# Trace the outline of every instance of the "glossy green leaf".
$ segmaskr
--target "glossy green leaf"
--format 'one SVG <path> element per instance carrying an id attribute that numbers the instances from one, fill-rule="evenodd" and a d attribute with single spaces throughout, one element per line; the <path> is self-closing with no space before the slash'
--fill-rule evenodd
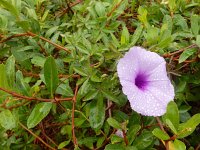
<path id="1" fill-rule="evenodd" d="M 5 0 L 0 0 L 0 4 L 2 5 L 11 13 L 16 17 L 19 17 L 19 13 L 15 6 L 14 6 L 9 2 Z"/>
<path id="2" fill-rule="evenodd" d="M 191 16 L 191 29 L 194 35 L 197 36 L 199 34 L 200 28 L 200 19 L 199 15 L 195 15 L 197 14 Z"/>
<path id="3" fill-rule="evenodd" d="M 105 148 L 105 150 L 125 150 L 125 146 L 118 144 L 108 144 Z"/>
<path id="4" fill-rule="evenodd" d="M 200 113 L 196 114 L 189 119 L 189 120 L 185 122 L 180 124 L 178 130 L 178 138 L 183 138 L 189 135 L 195 130 L 196 126 L 198 126 L 200 123 L 200 114 L 198 114 Z"/>
<path id="5" fill-rule="evenodd" d="M 163 117 L 163 121 L 166 122 L 166 119 L 169 119 L 175 128 L 176 129 L 178 129 L 179 123 L 179 113 L 178 108 L 175 102 L 171 101 L 171 103 L 170 101 L 167 107 L 167 111 L 165 115 Z"/>
<path id="6" fill-rule="evenodd" d="M 179 63 L 182 63 L 183 62 L 197 51 L 196 49 L 187 49 L 189 50 L 185 50 L 180 56 L 179 59 Z"/>
<path id="7" fill-rule="evenodd" d="M 129 32 L 126 26 L 123 26 L 121 37 L 121 45 L 127 45 L 129 42 Z"/>
<path id="8" fill-rule="evenodd" d="M 196 43 L 200 48 L 200 35 L 198 35 L 197 34 Z"/>
<path id="9" fill-rule="evenodd" d="M 0 64 L 0 87 L 7 88 L 8 88 L 8 84 L 7 80 L 9 80 L 7 78 L 5 65 L 4 64 Z"/>
<path id="10" fill-rule="evenodd" d="M 138 26 L 135 31 L 132 37 L 131 38 L 131 42 L 130 40 L 131 44 L 129 45 L 134 46 L 139 39 L 141 35 L 143 30 L 143 26 L 141 24 L 139 25 Z"/>
<path id="11" fill-rule="evenodd" d="M 164 132 L 160 129 L 159 128 L 155 128 L 152 132 L 154 136 L 155 136 L 161 140 L 168 140 L 170 138 L 168 134 Z"/>
<path id="12" fill-rule="evenodd" d="M 99 95 L 97 100 L 93 100 L 90 105 L 90 109 L 89 118 L 90 124 L 93 129 L 100 129 L 102 126 L 104 122 L 105 118 L 105 105 L 104 107 L 103 97 Z"/>
<path id="13" fill-rule="evenodd" d="M 59 80 L 58 77 L 58 73 L 56 64 L 54 59 L 51 55 L 50 58 L 49 56 L 45 62 L 44 67 L 44 75 L 45 81 L 47 88 L 51 95 L 52 98 L 53 96 L 53 95 L 58 85 Z"/>
<path id="14" fill-rule="evenodd" d="M 48 102 L 42 102 L 36 105 L 35 106 L 30 115 L 28 118 L 27 123 L 27 125 L 29 129 L 32 128 L 33 128 L 43 120 L 49 113 L 52 106 L 52 103 Z"/>
<path id="15" fill-rule="evenodd" d="M 101 2 L 97 2 L 95 6 L 95 9 L 98 15 L 98 16 L 103 17 L 105 16 L 105 7 L 103 3 Z"/>
<path id="16" fill-rule="evenodd" d="M 29 85 L 25 80 L 21 71 L 18 70 L 16 73 L 16 84 L 18 89 L 23 95 L 30 96 L 30 86 Z"/>
<path id="17" fill-rule="evenodd" d="M 80 67 L 76 67 L 74 66 L 73 68 L 75 72 L 83 76 L 88 76 L 86 72 L 81 68 Z"/>
<path id="18" fill-rule="evenodd" d="M 56 93 L 59 94 L 63 95 L 64 96 L 73 96 L 74 95 L 72 90 L 69 84 L 69 80 L 67 80 L 65 79 L 58 87 L 56 90 Z"/>
<path id="19" fill-rule="evenodd" d="M 150 144 L 151 146 L 151 142 L 152 143 L 154 138 L 153 137 L 153 133 L 152 135 L 151 131 L 143 130 L 143 131 L 135 140 L 132 145 L 134 145 L 136 148 L 141 149 L 146 149 Z"/>
<path id="20" fill-rule="evenodd" d="M 174 146 L 174 150 L 186 150 L 186 145 L 181 141 L 177 139 L 175 139 L 173 144 Z"/>
<path id="21" fill-rule="evenodd" d="M 15 83 L 15 59 L 13 55 L 9 57 L 6 62 L 6 73 L 8 84 L 11 88 L 13 88 Z"/>
<path id="22" fill-rule="evenodd" d="M 166 119 L 166 123 L 175 135 L 176 133 L 177 135 L 177 130 L 169 119 Z"/>
<path id="23" fill-rule="evenodd" d="M 0 112 L 0 123 L 2 127 L 8 130 L 8 129 L 12 129 L 16 127 L 16 121 L 13 115 L 10 110 L 2 110 L 4 111 Z"/>
<path id="24" fill-rule="evenodd" d="M 70 140 L 62 142 L 58 145 L 58 149 L 61 149 L 68 145 L 70 142 Z"/>
<path id="25" fill-rule="evenodd" d="M 111 117 L 107 119 L 108 124 L 114 128 L 117 129 L 121 129 L 121 126 L 119 122 L 113 118 L 112 119 Z"/>
<path id="26" fill-rule="evenodd" d="M 137 134 L 141 128 L 141 126 L 137 124 L 132 126 L 131 126 L 128 131 L 127 134 L 127 138 L 129 142 L 129 145 L 131 145 L 131 144 L 135 139 L 137 135 Z"/>
<path id="27" fill-rule="evenodd" d="M 107 99 L 112 101 L 118 104 L 120 104 L 120 100 L 117 98 L 119 97 L 117 97 L 110 92 L 108 91 L 103 90 L 101 91 L 102 93 Z"/>

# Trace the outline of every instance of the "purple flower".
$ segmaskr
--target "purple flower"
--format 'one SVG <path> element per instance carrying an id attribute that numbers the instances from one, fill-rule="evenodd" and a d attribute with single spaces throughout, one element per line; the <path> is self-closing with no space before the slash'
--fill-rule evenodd
<path id="1" fill-rule="evenodd" d="M 124 57 L 120 59 L 117 68 L 118 75 L 121 83 L 123 92 L 127 97 L 133 110 L 146 116 L 161 116 L 166 112 L 166 108 L 169 101 L 173 100 L 174 96 L 174 89 L 167 75 L 166 68 L 166 63 L 164 59 L 157 54 L 153 52 L 148 51 L 140 47 L 132 47 L 125 55 Z"/>

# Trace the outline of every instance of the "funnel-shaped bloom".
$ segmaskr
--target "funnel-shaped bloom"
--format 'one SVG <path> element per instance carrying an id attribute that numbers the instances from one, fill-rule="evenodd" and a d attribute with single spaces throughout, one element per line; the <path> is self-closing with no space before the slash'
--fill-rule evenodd
<path id="1" fill-rule="evenodd" d="M 127 97 L 133 110 L 146 116 L 161 116 L 166 112 L 166 108 L 169 101 L 173 100 L 174 96 L 174 89 L 167 75 L 166 68 L 166 63 L 164 59 L 157 54 L 153 52 L 148 51 L 140 47 L 132 47 L 125 55 L 124 57 L 120 59 L 117 68 L 118 75 L 121 83 L 123 92 Z"/>

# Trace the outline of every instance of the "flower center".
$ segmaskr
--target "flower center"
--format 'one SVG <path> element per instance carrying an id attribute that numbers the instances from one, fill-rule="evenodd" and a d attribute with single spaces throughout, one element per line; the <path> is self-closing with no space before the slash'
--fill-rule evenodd
<path id="1" fill-rule="evenodd" d="M 135 80 L 135 84 L 139 89 L 144 90 L 145 90 L 148 83 L 147 78 L 147 76 L 143 74 L 139 73 L 136 77 Z"/>

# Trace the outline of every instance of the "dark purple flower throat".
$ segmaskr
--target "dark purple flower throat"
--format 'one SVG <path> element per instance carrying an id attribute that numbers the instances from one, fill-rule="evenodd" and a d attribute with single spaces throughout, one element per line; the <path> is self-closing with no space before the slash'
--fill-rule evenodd
<path id="1" fill-rule="evenodd" d="M 145 90 L 148 84 L 147 77 L 145 74 L 139 73 L 138 73 L 135 79 L 135 84 L 139 89 L 144 90 Z"/>

